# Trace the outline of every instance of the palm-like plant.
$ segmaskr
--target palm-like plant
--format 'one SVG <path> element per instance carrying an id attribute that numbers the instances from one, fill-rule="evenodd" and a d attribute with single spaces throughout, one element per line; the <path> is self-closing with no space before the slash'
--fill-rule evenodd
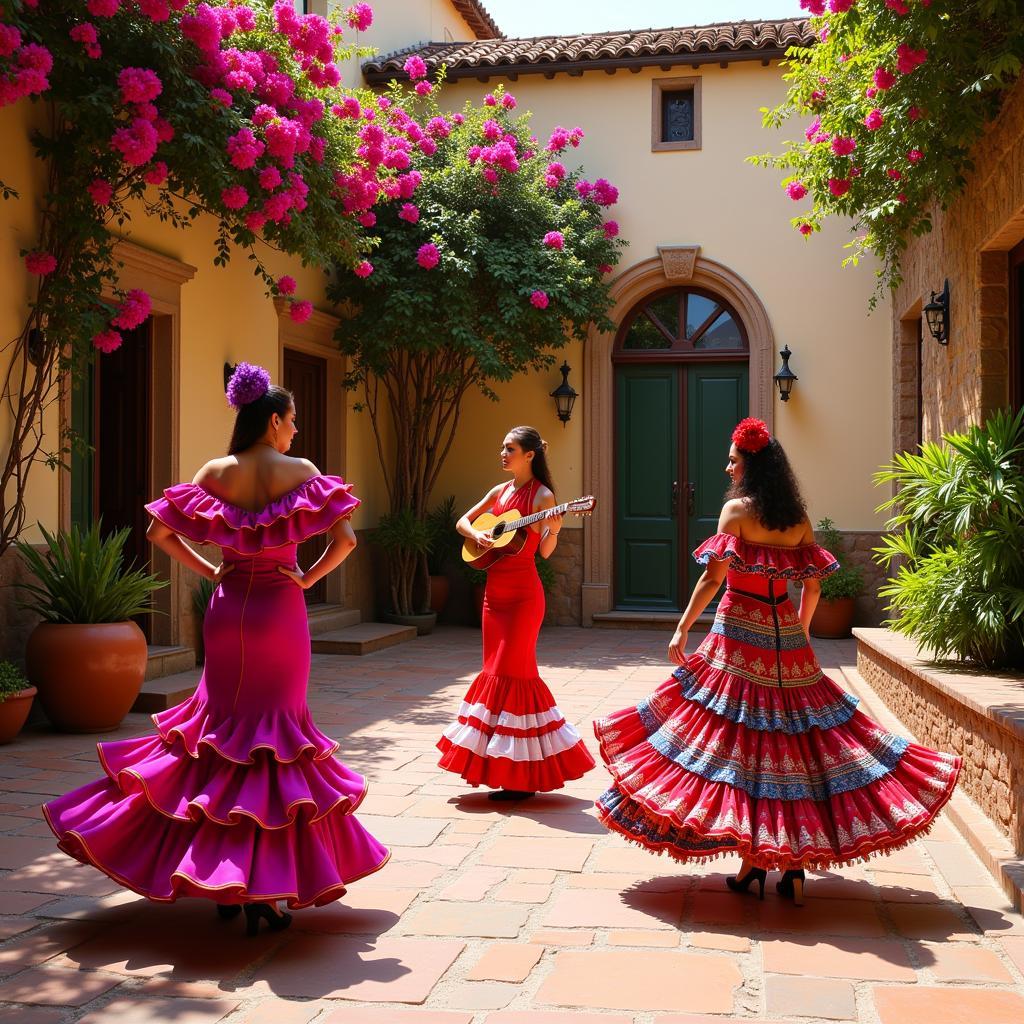
<path id="1" fill-rule="evenodd" d="M 102 537 L 101 524 L 97 522 L 84 531 L 75 524 L 70 531 L 52 534 L 40 526 L 47 549 L 42 553 L 26 542 L 18 541 L 16 545 L 38 582 L 17 584 L 18 588 L 28 595 L 18 603 L 39 614 L 45 622 L 64 624 L 89 624 L 121 622 L 152 611 L 149 604 L 150 594 L 168 584 L 155 576 L 123 565 L 123 548 L 129 533 L 128 527 Z"/>
<path id="2" fill-rule="evenodd" d="M 895 616 L 887 623 L 941 657 L 956 656 L 989 667 L 1024 664 L 1024 409 L 997 413 L 983 425 L 943 436 L 941 444 L 930 442 L 921 445 L 919 454 L 900 453 L 874 477 L 877 484 L 895 484 L 897 493 L 878 510 L 892 512 L 881 547 L 876 549 L 876 559 L 894 574 L 881 591 Z"/>

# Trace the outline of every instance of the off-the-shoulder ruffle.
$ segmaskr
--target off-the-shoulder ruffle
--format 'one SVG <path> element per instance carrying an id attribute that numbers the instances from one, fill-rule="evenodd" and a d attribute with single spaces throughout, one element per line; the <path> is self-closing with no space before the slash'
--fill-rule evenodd
<path id="1" fill-rule="evenodd" d="M 350 516 L 361 501 L 351 493 L 351 486 L 337 476 L 319 475 L 309 479 L 257 512 L 251 512 L 218 499 L 200 485 L 192 483 L 177 484 L 165 490 L 162 497 L 146 505 L 147 512 L 178 534 L 198 543 L 211 543 L 247 555 L 254 555 L 265 549 L 300 543 L 328 530 L 340 519 Z"/>
<path id="2" fill-rule="evenodd" d="M 761 575 L 779 579 L 796 580 L 826 577 L 839 568 L 838 562 L 830 552 L 814 543 L 790 547 L 765 545 L 749 542 L 730 534 L 717 533 L 704 542 L 692 554 L 699 564 L 706 565 L 710 559 L 731 562 L 730 568 L 741 572 Z"/>

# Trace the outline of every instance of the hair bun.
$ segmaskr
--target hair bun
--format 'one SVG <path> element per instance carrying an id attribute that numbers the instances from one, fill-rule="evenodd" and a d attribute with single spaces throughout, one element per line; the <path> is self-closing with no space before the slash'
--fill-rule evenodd
<path id="1" fill-rule="evenodd" d="M 260 366 L 246 362 L 239 362 L 230 378 L 225 392 L 229 404 L 237 410 L 257 400 L 266 394 L 271 384 L 270 372 Z"/>
<path id="2" fill-rule="evenodd" d="M 546 453 L 548 449 L 548 442 L 542 439 L 540 443 L 541 449 Z"/>
<path id="3" fill-rule="evenodd" d="M 737 425 L 732 434 L 732 441 L 741 452 L 756 453 L 764 449 L 772 440 L 766 424 L 761 420 L 753 417 L 746 417 Z"/>

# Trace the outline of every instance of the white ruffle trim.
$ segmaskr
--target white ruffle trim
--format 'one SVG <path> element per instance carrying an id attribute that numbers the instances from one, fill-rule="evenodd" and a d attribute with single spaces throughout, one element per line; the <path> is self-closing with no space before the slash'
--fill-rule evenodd
<path id="1" fill-rule="evenodd" d="M 443 735 L 453 744 L 463 748 L 481 757 L 504 758 L 519 762 L 530 761 L 541 761 L 571 749 L 580 742 L 580 735 L 567 721 L 557 730 L 535 737 L 517 737 L 501 734 L 488 736 L 470 724 L 462 724 L 457 722 L 447 728 Z"/>

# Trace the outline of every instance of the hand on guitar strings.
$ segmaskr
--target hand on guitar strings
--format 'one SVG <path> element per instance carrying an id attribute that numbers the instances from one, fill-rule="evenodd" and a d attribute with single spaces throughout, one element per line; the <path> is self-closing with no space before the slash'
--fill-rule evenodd
<path id="1" fill-rule="evenodd" d="M 550 513 L 544 520 L 546 530 L 550 536 L 557 537 L 562 527 L 564 516 L 560 514 L 556 515 Z"/>
<path id="2" fill-rule="evenodd" d="M 493 543 L 493 539 L 489 530 L 483 531 L 474 531 L 474 539 L 480 548 L 487 549 L 491 547 Z"/>

